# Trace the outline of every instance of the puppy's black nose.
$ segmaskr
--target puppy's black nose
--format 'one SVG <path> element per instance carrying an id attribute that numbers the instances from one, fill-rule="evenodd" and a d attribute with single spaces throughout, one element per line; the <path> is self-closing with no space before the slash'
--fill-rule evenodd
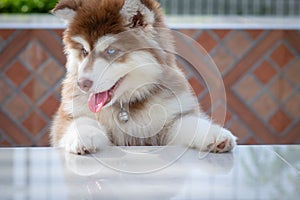
<path id="1" fill-rule="evenodd" d="M 80 89 L 86 92 L 88 92 L 92 86 L 93 85 L 93 81 L 92 81 L 88 79 L 82 78 L 77 82 Z"/>

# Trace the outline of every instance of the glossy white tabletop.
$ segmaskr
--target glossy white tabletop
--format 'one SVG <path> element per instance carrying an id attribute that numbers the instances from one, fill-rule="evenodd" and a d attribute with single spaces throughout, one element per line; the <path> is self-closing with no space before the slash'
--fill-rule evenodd
<path id="1" fill-rule="evenodd" d="M 81 156 L 64 153 L 62 149 L 46 148 L 0 148 L 0 199 L 108 199 L 292 199 L 299 199 L 300 193 L 300 144 L 291 146 L 239 146 L 231 153 L 219 154 L 207 153 L 200 153 L 195 150 L 188 150 L 177 147 L 112 147 L 93 155 Z"/>

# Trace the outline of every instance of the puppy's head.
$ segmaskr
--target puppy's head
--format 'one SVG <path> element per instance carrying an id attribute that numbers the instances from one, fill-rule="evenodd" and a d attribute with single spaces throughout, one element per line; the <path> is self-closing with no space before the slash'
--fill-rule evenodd
<path id="1" fill-rule="evenodd" d="M 159 8 L 159 4 L 153 0 L 61 0 L 52 11 L 54 15 L 58 16 L 66 22 L 67 28 L 64 34 L 64 38 L 65 50 L 68 57 L 67 69 L 67 73 L 73 74 L 76 77 L 78 85 L 82 92 L 89 96 L 88 104 L 91 111 L 96 112 L 100 111 L 103 106 L 108 106 L 117 101 L 125 102 L 138 100 L 145 97 L 159 80 L 162 75 L 163 65 L 170 65 L 170 56 L 165 50 L 173 50 L 171 39 L 166 30 L 157 30 L 165 27 L 163 23 L 161 12 Z"/>

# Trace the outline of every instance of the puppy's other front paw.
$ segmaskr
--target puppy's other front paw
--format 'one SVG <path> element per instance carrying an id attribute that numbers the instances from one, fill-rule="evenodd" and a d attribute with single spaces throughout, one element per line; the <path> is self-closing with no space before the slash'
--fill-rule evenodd
<path id="1" fill-rule="evenodd" d="M 220 153 L 227 152 L 231 151 L 236 145 L 237 136 L 236 138 L 229 130 L 222 128 L 220 134 L 218 135 L 217 136 L 214 141 L 207 146 L 208 151 L 216 153 Z"/>

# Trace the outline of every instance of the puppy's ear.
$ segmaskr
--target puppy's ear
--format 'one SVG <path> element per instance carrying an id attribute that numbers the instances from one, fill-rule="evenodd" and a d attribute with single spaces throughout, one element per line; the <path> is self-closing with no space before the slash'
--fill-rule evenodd
<path id="1" fill-rule="evenodd" d="M 155 22 L 155 14 L 153 10 L 146 5 L 144 0 L 125 0 L 125 1 L 120 11 L 121 14 L 124 18 L 126 22 L 126 25 L 130 27 L 130 28 L 134 28 L 152 26 Z"/>
<path id="2" fill-rule="evenodd" d="M 55 8 L 51 10 L 51 13 L 60 18 L 68 24 L 71 22 L 76 14 L 76 10 L 81 6 L 81 0 L 60 0 L 55 7 Z"/>

